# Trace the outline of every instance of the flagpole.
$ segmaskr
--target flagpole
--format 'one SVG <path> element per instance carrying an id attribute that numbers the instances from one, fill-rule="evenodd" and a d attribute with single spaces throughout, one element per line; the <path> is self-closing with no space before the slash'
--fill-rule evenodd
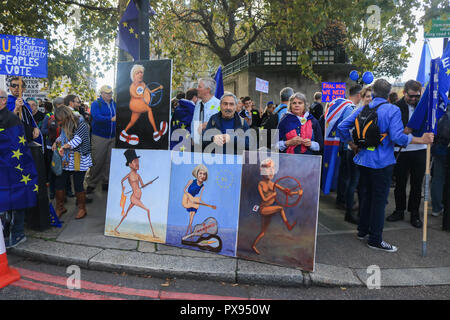
<path id="1" fill-rule="evenodd" d="M 424 214 L 423 231 L 422 252 L 422 256 L 424 257 L 426 256 L 427 248 L 427 227 L 428 209 L 428 205 L 430 193 L 429 183 L 430 179 L 430 171 L 431 149 L 431 145 L 427 144 L 426 160 L 425 181 L 424 205 Z"/>
<path id="2" fill-rule="evenodd" d="M 149 47 L 149 18 L 150 20 L 149 13 L 150 7 L 149 0 L 138 0 L 137 2 L 139 6 L 139 28 L 140 32 L 139 37 L 139 60 L 149 60 L 150 56 Z"/>

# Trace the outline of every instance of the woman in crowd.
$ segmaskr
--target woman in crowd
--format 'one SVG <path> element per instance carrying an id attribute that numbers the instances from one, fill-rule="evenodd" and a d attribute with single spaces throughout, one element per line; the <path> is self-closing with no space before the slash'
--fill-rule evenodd
<path id="1" fill-rule="evenodd" d="M 59 217 L 67 211 L 64 207 L 65 190 L 66 182 L 69 178 L 72 172 L 78 207 L 78 211 L 76 219 L 80 219 L 85 217 L 87 213 L 86 208 L 86 193 L 84 189 L 83 183 L 86 172 L 92 165 L 92 161 L 90 147 L 89 128 L 85 121 L 78 117 L 66 106 L 55 109 L 55 117 L 58 124 L 61 128 L 61 132 L 52 147 L 52 150 L 58 149 L 59 153 L 62 158 L 63 173 L 56 177 L 55 185 L 56 207 L 56 213 Z"/>
<path id="2" fill-rule="evenodd" d="M 318 121 L 308 112 L 308 106 L 306 98 L 304 94 L 297 92 L 290 97 L 288 107 L 288 111 L 283 117 L 278 125 L 279 135 L 278 149 L 283 153 L 308 154 L 319 154 L 323 149 L 323 137 L 321 128 Z"/>
<path id="3" fill-rule="evenodd" d="M 361 90 L 360 94 L 361 98 L 360 105 L 363 106 L 368 105 L 372 100 L 372 91 L 371 87 L 365 87 Z"/>

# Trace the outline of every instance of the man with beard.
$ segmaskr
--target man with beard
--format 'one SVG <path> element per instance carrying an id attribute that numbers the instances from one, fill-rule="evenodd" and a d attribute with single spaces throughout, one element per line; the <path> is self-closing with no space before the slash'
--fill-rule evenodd
<path id="1" fill-rule="evenodd" d="M 395 147 L 395 153 L 398 158 L 394 169 L 395 185 L 395 200 L 396 208 L 393 214 L 391 214 L 386 220 L 392 222 L 404 219 L 404 212 L 407 208 L 411 214 L 410 219 L 410 224 L 417 228 L 422 228 L 422 222 L 419 214 L 419 210 L 421 199 L 422 185 L 425 172 L 426 162 L 426 152 L 427 146 L 424 144 L 413 144 L 403 148 Z M 406 126 L 414 111 L 421 97 L 422 87 L 419 81 L 410 80 L 405 83 L 403 94 L 405 95 L 395 104 L 401 109 L 402 121 L 405 128 L 405 133 L 410 133 L 413 131 Z M 406 190 L 408 179 L 410 179 L 410 191 L 409 195 L 408 206 L 406 200 Z"/>

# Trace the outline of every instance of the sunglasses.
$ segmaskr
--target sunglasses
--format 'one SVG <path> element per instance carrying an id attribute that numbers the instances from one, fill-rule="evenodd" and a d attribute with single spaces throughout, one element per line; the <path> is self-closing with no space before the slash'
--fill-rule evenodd
<path id="1" fill-rule="evenodd" d="M 410 98 L 414 98 L 418 99 L 422 96 L 420 94 L 416 95 L 413 95 L 407 94 Z"/>
<path id="2" fill-rule="evenodd" d="M 13 88 L 18 88 L 19 86 L 19 84 L 11 84 L 10 87 Z M 25 88 L 27 86 L 22 85 L 22 88 Z"/>

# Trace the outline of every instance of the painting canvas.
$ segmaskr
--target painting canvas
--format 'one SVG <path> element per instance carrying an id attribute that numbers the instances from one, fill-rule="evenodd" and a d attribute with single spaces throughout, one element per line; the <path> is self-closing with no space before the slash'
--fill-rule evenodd
<path id="1" fill-rule="evenodd" d="M 252 154 L 257 161 L 249 161 L 250 152 L 245 152 L 242 173 L 242 185 L 240 207 L 239 230 L 237 248 L 237 257 L 289 267 L 299 268 L 306 271 L 314 271 L 314 265 L 316 241 L 318 213 L 321 160 L 321 156 L 285 154 Z"/>
<path id="2" fill-rule="evenodd" d="M 112 152 L 105 226 L 105 235 L 130 239 L 150 241 L 164 244 L 166 236 L 166 229 L 169 195 L 171 162 L 170 151 L 159 150 L 113 149 Z"/>
<path id="3" fill-rule="evenodd" d="M 239 200 L 241 184 L 242 156 L 230 155 L 212 155 L 196 153 L 184 153 L 184 163 L 178 163 L 174 160 L 181 152 L 172 152 L 172 160 L 170 200 L 167 224 L 167 231 L 166 244 L 188 249 L 210 252 L 230 256 L 235 256 L 239 215 Z"/>
<path id="4" fill-rule="evenodd" d="M 123 62 L 118 63 L 117 82 L 117 111 L 116 148 L 122 148 L 149 149 L 155 149 L 168 150 L 169 136 L 169 127 L 171 84 L 172 60 L 153 60 L 151 61 L 145 61 Z"/>

